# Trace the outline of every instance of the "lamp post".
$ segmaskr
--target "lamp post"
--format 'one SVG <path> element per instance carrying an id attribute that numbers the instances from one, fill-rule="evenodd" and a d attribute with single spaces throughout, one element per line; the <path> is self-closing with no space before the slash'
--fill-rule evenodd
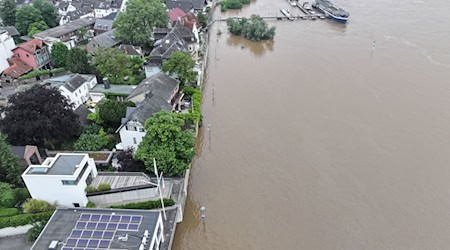
<path id="1" fill-rule="evenodd" d="M 161 183 L 161 181 L 164 189 L 165 185 L 164 187 L 163 173 L 160 174 L 162 175 L 158 175 L 158 171 L 157 169 L 156 162 L 155 158 L 153 158 L 154 166 L 154 171 L 157 178 L 157 186 L 160 198 L 160 202 L 161 202 L 164 219 L 165 220 L 167 220 L 163 198 L 162 194 Z M 140 181 L 155 185 L 156 184 L 149 181 L 143 180 L 142 180 Z M 162 182 L 161 180 L 162 178 Z"/>
<path id="2" fill-rule="evenodd" d="M 205 205 L 204 207 L 203 205 L 200 209 L 201 213 L 201 219 L 204 224 L 206 219 L 206 213 L 205 215 L 206 209 Z"/>

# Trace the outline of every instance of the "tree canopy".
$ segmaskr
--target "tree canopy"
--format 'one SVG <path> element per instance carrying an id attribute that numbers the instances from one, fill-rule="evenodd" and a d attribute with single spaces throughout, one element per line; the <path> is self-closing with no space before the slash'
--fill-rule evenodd
<path id="1" fill-rule="evenodd" d="M 196 74 L 193 70 L 194 66 L 195 66 L 195 62 L 189 54 L 181 51 L 178 51 L 171 54 L 170 58 L 163 62 L 162 71 L 167 73 L 174 74 L 179 78 L 181 82 L 185 83 L 190 83 L 196 79 Z"/>
<path id="2" fill-rule="evenodd" d="M 250 19 L 244 18 L 239 20 L 229 19 L 227 21 L 228 29 L 231 34 L 244 36 L 244 37 L 253 41 L 267 40 L 271 40 L 275 35 L 275 27 L 268 27 L 267 23 L 259 16 L 253 15 Z"/>
<path id="3" fill-rule="evenodd" d="M 18 159 L 12 152 L 10 146 L 7 144 L 5 135 L 0 132 L 0 182 L 5 182 L 15 186 L 22 186 L 22 180 L 20 176 L 25 169 L 18 163 Z"/>
<path id="4" fill-rule="evenodd" d="M 98 132 L 99 133 L 83 133 L 74 145 L 75 149 L 75 150 L 84 151 L 95 151 L 102 150 L 108 143 L 108 139 L 106 134 L 102 127 Z"/>
<path id="5" fill-rule="evenodd" d="M 74 73 L 90 73 L 90 68 L 86 51 L 79 48 L 73 48 L 68 52 L 66 64 L 67 69 Z"/>
<path id="6" fill-rule="evenodd" d="M 97 72 L 103 77 L 107 77 L 111 83 L 116 84 L 136 84 L 143 80 L 143 77 L 139 77 L 139 73 L 143 75 L 140 68 L 140 63 L 143 63 L 142 59 L 129 57 L 128 55 L 119 50 L 115 48 L 98 48 L 94 57 L 93 64 Z M 124 80 L 126 76 L 129 80 Z M 137 63 L 137 68 L 135 67 Z"/>
<path id="7" fill-rule="evenodd" d="M 127 107 L 127 103 L 115 101 L 110 99 L 104 99 L 97 104 L 96 108 L 97 118 L 97 122 L 105 127 L 117 129 L 121 123 L 121 119 L 125 116 Z"/>
<path id="8" fill-rule="evenodd" d="M 29 37 L 33 37 L 36 34 L 48 29 L 49 28 L 45 22 L 44 21 L 40 21 L 30 24 L 30 25 L 28 29 L 28 35 Z"/>
<path id="9" fill-rule="evenodd" d="M 153 172 L 153 158 L 156 159 L 159 171 L 161 171 L 170 176 L 181 176 L 189 166 L 192 159 L 195 154 L 194 150 L 195 140 L 192 132 L 182 130 L 182 126 L 184 125 L 184 120 L 180 118 L 176 113 L 162 111 L 146 121 L 144 126 L 146 130 L 146 133 L 135 154 L 135 158 L 143 161 L 148 171 Z"/>
<path id="10" fill-rule="evenodd" d="M 16 13 L 16 26 L 15 26 L 19 32 L 20 33 L 24 35 L 28 33 L 28 30 L 31 24 L 41 21 L 43 21 L 43 18 L 40 11 L 31 5 L 24 5 L 19 8 L 18 9 Z"/>
<path id="11" fill-rule="evenodd" d="M 3 0 L 1 1 L 0 2 L 0 19 L 1 19 L 4 26 L 14 26 L 16 21 L 16 10 L 17 12 L 16 4 L 14 0 Z"/>
<path id="12" fill-rule="evenodd" d="M 78 117 L 73 111 L 66 98 L 62 96 L 58 90 L 54 88 L 46 88 L 42 86 L 35 86 L 24 92 L 17 93 L 9 98 L 9 104 L 4 110 L 5 114 L 5 118 L 0 121 L 0 127 L 3 133 L 6 133 L 8 142 L 13 142 L 17 145 L 34 145 L 42 147 L 56 148 L 66 141 L 74 138 L 78 136 L 81 129 Z"/>
<path id="13" fill-rule="evenodd" d="M 133 149 L 132 151 L 131 147 L 120 152 L 117 156 L 118 163 L 120 164 L 120 168 L 118 170 L 122 172 L 141 172 L 145 171 L 145 166 L 143 162 L 142 161 L 133 159 Z"/>
<path id="14" fill-rule="evenodd" d="M 40 11 L 43 20 L 47 25 L 49 27 L 54 27 L 58 25 L 57 18 L 58 14 L 57 10 L 51 2 L 44 0 L 33 0 L 32 4 L 34 8 L 35 8 Z"/>
<path id="15" fill-rule="evenodd" d="M 131 44 L 144 46 L 149 45 L 152 31 L 154 27 L 167 27 L 169 21 L 166 8 L 161 0 L 129 0 L 126 6 L 126 12 L 121 12 L 118 16 L 114 23 L 116 37 L 121 43 Z"/>
<path id="16" fill-rule="evenodd" d="M 51 57 L 53 66 L 58 67 L 65 67 L 66 65 L 69 52 L 69 50 L 65 44 L 61 42 L 57 42 L 53 43 L 51 51 Z"/>
<path id="17" fill-rule="evenodd" d="M 15 195 L 14 190 L 13 190 L 11 185 L 7 183 L 1 182 L 0 183 L 0 208 L 3 207 L 7 207 L 5 208 L 12 207 L 13 207 L 15 202 Z"/>

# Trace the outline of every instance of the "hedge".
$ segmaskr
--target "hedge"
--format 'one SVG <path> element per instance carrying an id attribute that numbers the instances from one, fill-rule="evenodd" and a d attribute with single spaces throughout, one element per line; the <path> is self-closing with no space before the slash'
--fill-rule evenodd
<path id="1" fill-rule="evenodd" d="M 19 210 L 16 208 L 1 208 L 0 211 L 0 217 L 8 217 L 13 216 L 19 214 Z"/>
<path id="2" fill-rule="evenodd" d="M 122 205 L 109 206 L 111 207 L 109 208 L 124 209 L 143 209 L 147 210 L 152 209 L 162 208 L 160 200 L 156 200 L 151 200 L 142 202 L 130 203 Z M 165 208 L 166 207 L 173 206 L 175 203 L 175 201 L 171 199 L 167 199 L 165 198 L 163 199 L 164 203 Z"/>
<path id="3" fill-rule="evenodd" d="M 22 76 L 17 79 L 20 80 L 24 80 L 36 77 L 38 76 L 47 75 L 51 73 L 57 73 L 65 71 L 65 69 L 63 68 L 54 68 L 56 69 L 46 70 L 34 70 L 29 73 Z"/>
<path id="4" fill-rule="evenodd" d="M 21 226 L 24 225 L 31 224 L 38 221 L 46 221 L 50 218 L 53 213 L 53 211 L 48 211 L 46 212 L 30 214 L 22 214 L 9 217 L 1 217 L 0 220 L 0 228 L 13 227 Z"/>

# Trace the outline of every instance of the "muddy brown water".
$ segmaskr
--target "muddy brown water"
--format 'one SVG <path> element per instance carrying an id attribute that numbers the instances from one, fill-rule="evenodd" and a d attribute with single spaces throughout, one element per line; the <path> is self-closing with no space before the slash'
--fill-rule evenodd
<path id="1" fill-rule="evenodd" d="M 193 165 L 184 223 L 178 225 L 173 249 L 450 249 L 450 14 L 450 2 L 445 0 L 378 1 L 335 0 L 336 4 L 345 7 L 351 15 L 348 25 L 340 25 L 328 20 L 269 22 L 277 28 L 275 41 L 255 43 L 227 34 L 225 23 L 217 23 L 212 27 L 210 45 L 210 60 L 203 104 L 204 124 L 211 124 L 211 131 L 203 130 L 199 142 L 199 153 Z M 241 11 L 222 13 L 216 11 L 215 16 L 280 15 L 279 8 L 290 8 L 285 0 L 257 0 Z M 205 225 L 200 222 L 199 206 L 207 206 Z M 377 45 L 371 56 L 371 50 L 374 39 Z M 215 35 L 220 28 L 222 35 Z"/>

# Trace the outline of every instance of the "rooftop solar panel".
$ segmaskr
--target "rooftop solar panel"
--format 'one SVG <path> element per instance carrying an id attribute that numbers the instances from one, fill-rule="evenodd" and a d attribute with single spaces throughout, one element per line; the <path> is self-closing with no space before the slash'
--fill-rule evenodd
<path id="1" fill-rule="evenodd" d="M 89 247 L 97 248 L 98 245 L 100 241 L 101 240 L 91 239 L 88 244 L 88 248 Z"/>
<path id="2" fill-rule="evenodd" d="M 93 214 L 93 216 L 92 214 L 90 220 L 93 221 L 99 221 L 101 216 L 102 215 L 97 214 Z"/>
<path id="3" fill-rule="evenodd" d="M 137 231 L 139 226 L 136 224 L 129 224 L 128 226 L 128 230 L 134 230 L 132 231 L 136 230 Z"/>
<path id="4" fill-rule="evenodd" d="M 85 222 L 77 222 L 75 228 L 80 229 L 84 229 L 87 223 Z"/>
<path id="5" fill-rule="evenodd" d="M 88 243 L 88 240 L 86 239 L 79 239 L 76 246 L 79 247 L 86 247 Z"/>
<path id="6" fill-rule="evenodd" d="M 120 230 L 127 230 L 128 226 L 128 224 L 122 223 L 119 224 L 117 229 Z"/>
<path id="7" fill-rule="evenodd" d="M 99 224 L 98 222 L 96 229 L 102 230 L 106 229 L 107 225 L 107 223 L 101 222 Z"/>
<path id="8" fill-rule="evenodd" d="M 73 250 L 73 248 L 67 247 L 63 247 L 62 250 Z"/>
<path id="9" fill-rule="evenodd" d="M 89 221 L 91 215 L 89 214 L 81 214 L 79 221 Z"/>
<path id="10" fill-rule="evenodd" d="M 102 238 L 103 234 L 103 231 L 97 231 L 99 230 L 95 231 L 94 230 L 92 237 L 97 238 Z"/>
<path id="11" fill-rule="evenodd" d="M 107 230 L 116 230 L 118 225 L 117 223 L 108 223 L 107 228 Z"/>
<path id="12" fill-rule="evenodd" d="M 131 216 L 131 222 L 134 223 L 140 223 L 142 219 L 142 216 Z"/>
<path id="13" fill-rule="evenodd" d="M 88 222 L 86 226 L 87 229 L 96 229 L 97 225 L 97 223 L 95 222 Z"/>
<path id="14" fill-rule="evenodd" d="M 121 218 L 121 216 L 119 215 L 113 215 L 112 217 L 111 215 L 111 220 L 109 221 L 114 222 L 119 222 Z"/>
<path id="15" fill-rule="evenodd" d="M 72 236 L 78 237 L 81 236 L 82 232 L 82 230 L 75 230 L 77 229 L 73 230 L 71 233 L 71 237 Z"/>
<path id="16" fill-rule="evenodd" d="M 114 232 L 109 231 L 105 231 L 103 235 L 103 238 L 106 239 L 112 239 L 114 235 Z"/>
<path id="17" fill-rule="evenodd" d="M 122 223 L 126 223 L 130 222 L 131 218 L 131 216 L 125 216 L 127 215 L 121 217 L 121 221 Z"/>
<path id="18" fill-rule="evenodd" d="M 98 247 L 101 248 L 109 248 L 109 246 L 111 242 L 110 240 L 101 240 Z"/>
<path id="19" fill-rule="evenodd" d="M 78 239 L 73 238 L 69 238 L 66 243 L 67 246 L 75 246 L 78 240 Z"/>
<path id="20" fill-rule="evenodd" d="M 93 231 L 89 230 L 84 230 L 82 233 L 81 237 L 84 238 L 90 238 L 92 237 Z"/>
<path id="21" fill-rule="evenodd" d="M 109 222 L 111 217 L 111 215 L 102 215 L 100 221 L 104 221 Z"/>

